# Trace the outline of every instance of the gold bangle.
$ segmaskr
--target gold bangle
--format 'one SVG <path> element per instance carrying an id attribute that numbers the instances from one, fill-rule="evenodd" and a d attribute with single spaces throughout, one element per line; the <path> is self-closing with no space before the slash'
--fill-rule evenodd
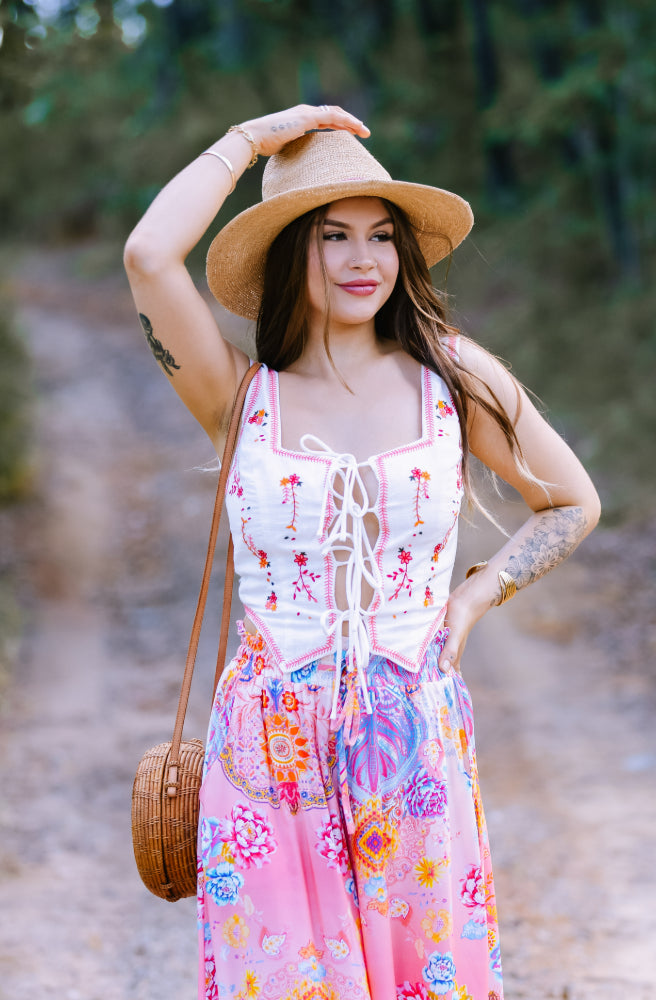
<path id="1" fill-rule="evenodd" d="M 508 601 L 515 596 L 517 589 L 516 583 L 513 577 L 505 571 L 498 571 L 498 576 L 501 593 L 500 599 L 495 606 L 500 606 Z M 482 561 L 472 565 L 466 572 L 466 579 L 487 567 L 488 561 Z"/>
<path id="2" fill-rule="evenodd" d="M 516 583 L 513 577 L 505 571 L 499 571 L 498 576 L 501 588 L 501 598 L 497 605 L 500 606 L 514 597 L 517 591 Z"/>
<path id="3" fill-rule="evenodd" d="M 252 149 L 252 156 L 247 168 L 249 169 L 257 162 L 259 153 L 258 152 L 256 141 L 251 132 L 249 131 L 241 125 L 234 125 L 227 129 L 228 133 L 233 132 L 237 132 L 244 136 L 251 145 Z"/>
<path id="4" fill-rule="evenodd" d="M 230 161 L 226 156 L 212 149 L 207 149 L 199 155 L 211 155 L 217 158 L 225 165 L 229 172 L 231 177 L 232 185 L 229 193 L 231 193 L 235 190 L 236 184 L 236 178 L 234 170 Z"/>
<path id="5" fill-rule="evenodd" d="M 484 569 L 488 565 L 487 561 L 481 561 L 470 566 L 466 573 L 466 580 L 472 575 Z"/>

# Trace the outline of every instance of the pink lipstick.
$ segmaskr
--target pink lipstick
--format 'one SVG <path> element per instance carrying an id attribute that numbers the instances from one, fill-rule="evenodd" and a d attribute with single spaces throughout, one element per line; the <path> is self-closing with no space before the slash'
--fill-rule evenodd
<path id="1" fill-rule="evenodd" d="M 375 281 L 359 279 L 351 282 L 340 284 L 339 287 L 351 294 L 361 296 L 372 295 L 376 290 L 379 284 Z"/>

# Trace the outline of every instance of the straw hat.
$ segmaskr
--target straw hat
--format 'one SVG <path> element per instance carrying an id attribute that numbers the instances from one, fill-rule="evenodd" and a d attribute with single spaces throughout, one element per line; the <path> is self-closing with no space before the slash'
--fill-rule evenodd
<path id="1" fill-rule="evenodd" d="M 425 185 L 392 180 L 389 174 L 354 136 L 343 130 L 309 133 L 289 143 L 269 158 L 263 174 L 262 202 L 242 212 L 219 232 L 211 244 L 207 259 L 207 278 L 210 289 L 219 302 L 232 312 L 249 319 L 256 319 L 259 311 L 267 252 L 276 236 L 292 221 L 312 209 L 346 197 L 371 196 L 387 199 L 405 211 L 414 229 L 420 247 L 429 268 L 447 255 L 467 236 L 474 222 L 470 205 L 454 193 Z"/>

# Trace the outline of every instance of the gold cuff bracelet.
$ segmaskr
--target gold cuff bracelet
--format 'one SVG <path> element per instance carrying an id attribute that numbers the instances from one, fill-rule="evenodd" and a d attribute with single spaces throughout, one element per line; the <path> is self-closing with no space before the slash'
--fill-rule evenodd
<path id="1" fill-rule="evenodd" d="M 501 597 L 495 606 L 500 606 L 508 601 L 515 596 L 517 589 L 516 583 L 513 577 L 505 571 L 498 571 L 498 576 L 501 592 Z M 482 570 L 488 565 L 487 561 L 482 561 L 472 565 L 466 572 L 466 580 L 472 575 Z"/>

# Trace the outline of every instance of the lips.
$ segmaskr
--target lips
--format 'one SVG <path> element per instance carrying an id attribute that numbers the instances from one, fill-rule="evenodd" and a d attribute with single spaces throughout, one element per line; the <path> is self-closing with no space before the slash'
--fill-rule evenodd
<path id="1" fill-rule="evenodd" d="M 378 286 L 378 282 L 374 281 L 360 280 L 341 284 L 338 286 L 350 294 L 361 296 L 371 295 L 375 292 Z"/>

